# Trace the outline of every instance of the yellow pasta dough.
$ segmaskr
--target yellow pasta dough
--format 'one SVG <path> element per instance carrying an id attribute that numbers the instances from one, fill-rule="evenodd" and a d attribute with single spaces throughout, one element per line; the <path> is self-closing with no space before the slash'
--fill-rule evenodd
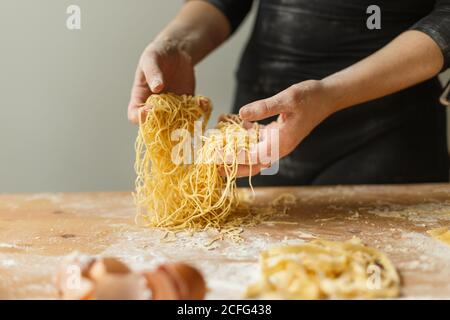
<path id="1" fill-rule="evenodd" d="M 136 150 L 135 168 L 137 175 L 134 197 L 138 208 L 138 216 L 143 219 L 148 226 L 164 228 L 170 230 L 187 230 L 195 231 L 210 228 L 220 229 L 226 225 L 227 216 L 239 206 L 236 183 L 239 154 L 248 154 L 250 143 L 257 138 L 257 132 L 253 138 L 250 131 L 243 128 L 241 120 L 236 116 L 224 117 L 214 130 L 200 136 L 201 146 L 194 151 L 191 143 L 184 143 L 194 135 L 196 128 L 196 121 L 203 120 L 200 129 L 204 130 L 211 113 L 211 105 L 208 99 L 203 97 L 181 96 L 170 94 L 150 95 L 146 104 L 148 111 L 145 119 L 141 119 L 139 131 L 135 146 Z M 179 159 L 188 159 L 192 162 L 174 161 L 174 155 Z M 174 140 L 174 134 L 177 131 L 188 135 L 179 135 Z"/>
<path id="2" fill-rule="evenodd" d="M 399 295 L 400 285 L 400 278 L 393 264 L 384 254 L 375 249 L 363 245 L 359 239 L 355 238 L 345 242 L 337 242 L 322 240 L 314 240 L 308 243 L 295 245 L 289 245 L 278 247 L 262 252 L 260 256 L 261 278 L 257 283 L 248 287 L 246 294 L 248 298 L 313 299 L 370 298 L 391 298 Z"/>
<path id="3" fill-rule="evenodd" d="M 438 240 L 439 240 L 448 245 L 450 245 L 450 229 L 446 227 L 440 227 L 442 228 L 438 228 L 427 231 L 431 236 Z"/>

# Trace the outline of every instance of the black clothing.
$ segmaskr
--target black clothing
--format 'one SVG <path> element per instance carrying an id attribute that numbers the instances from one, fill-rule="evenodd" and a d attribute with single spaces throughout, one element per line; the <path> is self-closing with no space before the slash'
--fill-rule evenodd
<path id="1" fill-rule="evenodd" d="M 237 75 L 238 82 L 234 108 L 235 113 L 242 106 L 255 100 L 269 97 L 295 83 L 311 79 L 320 79 L 351 65 L 373 53 L 408 29 L 418 30 L 427 34 L 440 46 L 444 55 L 446 67 L 450 65 L 450 0 L 381 0 L 376 3 L 381 9 L 381 29 L 369 30 L 365 22 L 369 16 L 366 11 L 373 1 L 363 0 L 260 0 L 254 29 L 241 60 Z M 281 185 L 439 182 L 448 181 L 448 158 L 446 140 L 445 108 L 439 105 L 438 99 L 442 88 L 436 78 L 400 92 L 337 112 L 323 122 L 288 156 L 280 161 L 280 172 L 275 176 L 259 176 L 254 179 L 255 185 Z M 208 0 L 227 16 L 234 31 L 238 27 L 251 8 L 252 0 Z"/>

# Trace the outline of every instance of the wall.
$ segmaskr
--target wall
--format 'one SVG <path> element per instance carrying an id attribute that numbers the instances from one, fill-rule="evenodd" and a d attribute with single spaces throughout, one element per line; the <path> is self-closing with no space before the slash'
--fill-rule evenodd
<path id="1" fill-rule="evenodd" d="M 0 71 L 0 192 L 83 191 L 106 190 L 130 190 L 134 183 L 134 141 L 137 128 L 127 122 L 126 112 L 132 80 L 138 59 L 144 47 L 174 15 L 183 1 L 179 0 L 38 0 L 1 0 L 0 7 L 2 18 L 0 24 L 1 54 Z M 220 113 L 229 112 L 234 89 L 233 80 L 236 63 L 247 37 L 250 25 L 249 21 L 238 34 L 215 54 L 200 64 L 198 68 L 198 93 L 211 96 L 216 108 L 213 119 Z M 82 12 L 82 30 L 70 32 L 66 27 L 66 8 L 71 4 L 80 5 Z"/>
<path id="2" fill-rule="evenodd" d="M 133 145 L 137 128 L 127 122 L 126 113 L 130 87 L 138 58 L 142 50 L 156 34 L 175 14 L 182 2 L 173 0 L 1 0 L 0 5 L 1 18 L 0 25 L 1 53 L 0 66 L 0 192 L 86 191 L 105 190 L 130 190 L 134 183 L 133 160 Z M 250 18 L 234 38 L 212 56 L 200 64 L 197 70 L 198 80 L 198 93 L 211 96 L 216 108 L 213 120 L 220 113 L 229 111 L 234 90 L 233 83 L 234 70 L 252 23 Z M 82 10 L 82 31 L 69 31 L 66 27 L 66 8 L 71 4 L 78 4 Z"/>

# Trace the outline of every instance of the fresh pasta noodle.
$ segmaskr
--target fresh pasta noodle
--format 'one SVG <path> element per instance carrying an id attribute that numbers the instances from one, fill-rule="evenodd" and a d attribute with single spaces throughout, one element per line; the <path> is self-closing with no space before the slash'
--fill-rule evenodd
<path id="1" fill-rule="evenodd" d="M 429 230 L 426 232 L 436 239 L 439 240 L 448 245 L 450 245 L 450 228 L 444 227 L 439 227 L 441 228 L 437 228 Z"/>
<path id="2" fill-rule="evenodd" d="M 208 99 L 202 97 L 182 96 L 171 94 L 150 95 L 146 103 L 147 112 L 145 118 L 140 120 L 139 133 L 135 143 L 136 153 L 135 168 L 137 175 L 134 197 L 138 210 L 138 216 L 144 220 L 146 225 L 174 231 L 179 230 L 204 230 L 210 228 L 221 229 L 226 226 L 233 227 L 227 219 L 231 213 L 239 207 L 239 199 L 237 194 L 236 179 L 240 155 L 249 156 L 249 145 L 258 139 L 257 127 L 252 131 L 244 128 L 241 120 L 236 116 L 223 117 L 214 130 L 200 136 L 201 144 L 200 148 L 193 148 L 189 139 L 195 133 L 196 121 L 202 120 L 201 128 L 203 132 L 210 116 L 212 107 Z M 175 130 L 183 130 L 186 134 L 178 136 L 180 141 L 173 141 Z M 178 159 L 191 160 L 191 162 L 173 160 Z"/>
<path id="3" fill-rule="evenodd" d="M 369 298 L 391 298 L 399 295 L 400 279 L 396 269 L 387 256 L 375 249 L 363 245 L 359 239 L 355 238 L 345 242 L 337 242 L 321 240 L 314 240 L 305 244 L 281 246 L 261 253 L 260 257 L 261 275 L 261 280 L 257 283 L 248 287 L 246 294 L 248 298 L 310 299 Z"/>

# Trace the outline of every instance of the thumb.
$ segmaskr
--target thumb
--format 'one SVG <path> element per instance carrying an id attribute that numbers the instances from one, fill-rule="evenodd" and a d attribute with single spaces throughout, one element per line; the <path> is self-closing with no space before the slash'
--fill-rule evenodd
<path id="1" fill-rule="evenodd" d="M 164 89 L 165 85 L 164 81 L 163 72 L 155 61 L 150 61 L 152 62 L 146 61 L 148 62 L 144 62 L 143 69 L 148 86 L 152 92 L 153 93 L 161 93 Z"/>
<path id="2" fill-rule="evenodd" d="M 287 111 L 287 109 L 282 101 L 278 99 L 272 97 L 266 99 L 260 100 L 246 105 L 240 109 L 239 114 L 242 120 L 251 121 L 257 121 L 274 116 Z"/>

